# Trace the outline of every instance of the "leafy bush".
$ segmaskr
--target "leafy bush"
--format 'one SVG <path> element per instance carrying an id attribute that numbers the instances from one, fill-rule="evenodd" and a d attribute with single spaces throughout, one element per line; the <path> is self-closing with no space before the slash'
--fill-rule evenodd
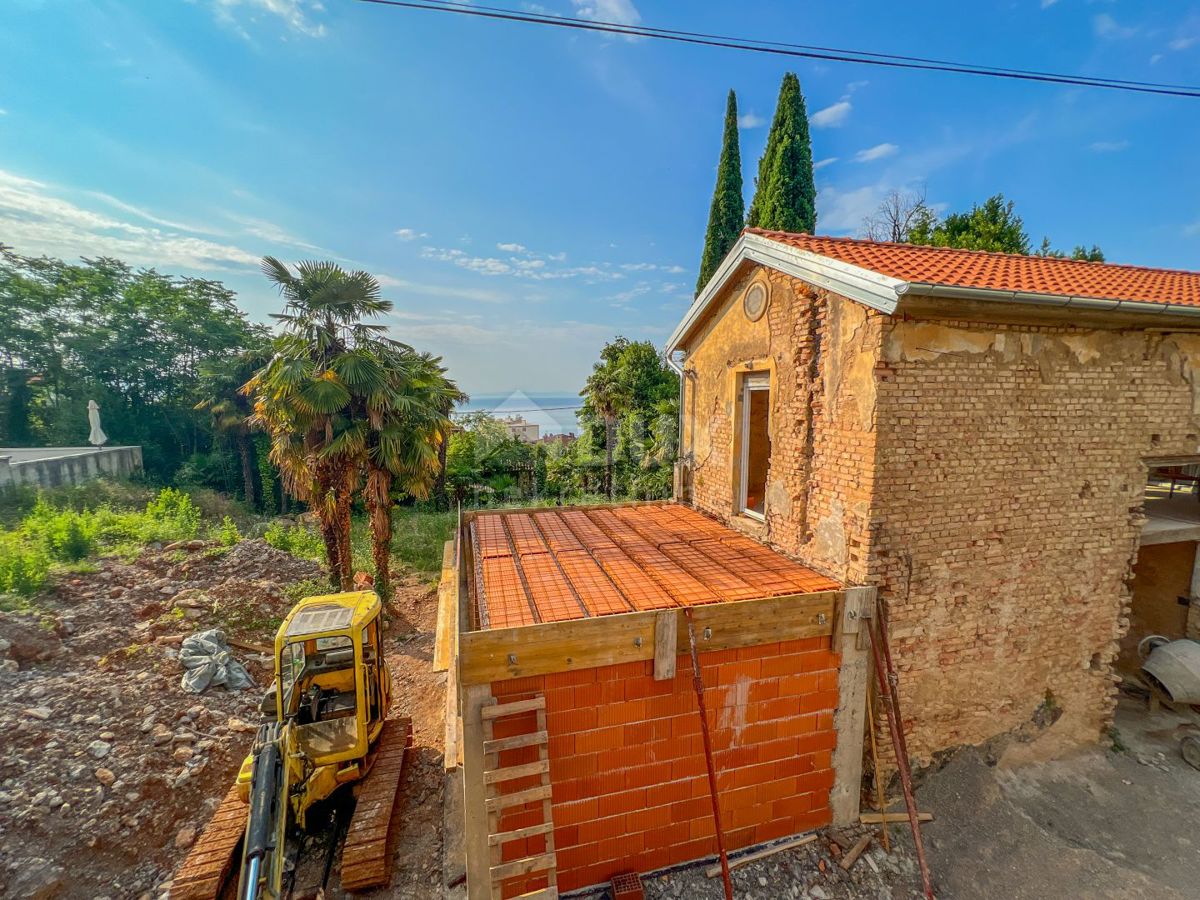
<path id="1" fill-rule="evenodd" d="M 175 488 L 168 487 L 161 490 L 157 497 L 147 504 L 145 515 L 146 521 L 143 536 L 145 540 L 173 541 L 195 537 L 199 529 L 201 521 L 201 512 L 194 504 L 190 495 Z"/>
<path id="2" fill-rule="evenodd" d="M 241 539 L 241 535 L 236 524 L 230 516 L 225 515 L 220 525 L 215 526 L 211 531 L 211 535 L 222 547 L 230 547 L 238 543 Z"/>
<path id="3" fill-rule="evenodd" d="M 35 594 L 45 582 L 51 562 L 50 556 L 44 547 L 23 540 L 17 532 L 0 533 L 0 593 L 12 593 L 26 597 Z"/>
<path id="4" fill-rule="evenodd" d="M 300 558 L 324 560 L 324 544 L 320 534 L 302 525 L 290 525 L 277 521 L 272 521 L 263 533 L 264 540 L 271 546 Z"/>
<path id="5" fill-rule="evenodd" d="M 85 511 L 81 513 L 71 509 L 59 509 L 40 497 L 21 525 L 20 532 L 29 544 L 40 546 L 52 559 L 62 562 L 76 562 L 92 554 L 96 550 L 97 534 L 97 524 L 95 518 Z"/>

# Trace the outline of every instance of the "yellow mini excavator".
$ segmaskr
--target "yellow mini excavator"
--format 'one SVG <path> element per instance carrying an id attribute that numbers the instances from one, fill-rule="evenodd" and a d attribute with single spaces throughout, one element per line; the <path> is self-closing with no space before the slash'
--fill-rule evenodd
<path id="1" fill-rule="evenodd" d="M 393 684 L 381 649 L 381 602 L 372 591 L 306 597 L 287 615 L 275 638 L 274 680 L 261 705 L 265 719 L 232 787 L 172 881 L 171 900 L 211 900 L 223 896 L 240 845 L 237 900 L 283 900 L 289 847 L 295 849 L 312 806 L 344 787 L 355 792 L 356 800 L 342 848 L 341 885 L 347 891 L 386 885 L 390 876 L 390 824 L 406 751 L 411 741 L 411 725 L 407 719 L 388 718 Z"/>

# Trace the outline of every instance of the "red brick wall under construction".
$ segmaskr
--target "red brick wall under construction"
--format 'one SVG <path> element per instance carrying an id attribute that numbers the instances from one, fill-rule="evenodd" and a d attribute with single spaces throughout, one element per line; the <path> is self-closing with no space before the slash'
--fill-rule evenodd
<path id="1" fill-rule="evenodd" d="M 674 680 L 654 681 L 652 661 L 638 662 L 493 683 L 493 693 L 500 704 L 543 694 L 546 701 L 559 891 L 603 883 L 621 871 L 647 872 L 717 853 L 698 711 L 689 656 L 683 655 Z M 736 849 L 829 824 L 828 796 L 835 776 L 831 768 L 839 659 L 827 636 L 700 654 L 727 849 Z M 514 809 L 504 812 L 498 830 L 507 831 L 543 822 L 539 805 Z M 496 738 L 535 731 L 534 714 L 496 721 Z M 505 845 L 503 861 L 544 852 L 544 838 L 538 837 Z M 544 876 L 508 881 L 504 898 L 545 886 Z M 502 752 L 499 765 L 510 766 L 537 760 L 535 747 Z M 536 786 L 537 779 L 504 783 L 506 793 Z"/>

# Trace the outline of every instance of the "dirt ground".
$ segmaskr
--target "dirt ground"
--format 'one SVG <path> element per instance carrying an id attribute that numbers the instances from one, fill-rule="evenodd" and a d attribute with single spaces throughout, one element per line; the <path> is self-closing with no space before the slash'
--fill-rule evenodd
<path id="1" fill-rule="evenodd" d="M 252 737 L 260 691 L 185 693 L 179 688 L 178 637 L 217 624 L 244 642 L 267 642 L 279 617 L 291 606 L 286 586 L 316 574 L 315 567 L 250 541 L 230 550 L 217 552 L 210 545 L 149 551 L 133 563 L 105 560 L 99 572 L 62 580 L 37 615 L 0 614 L 0 880 L 0 897 L 155 900 L 168 894 L 171 874 L 233 778 Z M 1009 739 L 954 754 L 936 770 L 919 774 L 918 803 L 936 819 L 924 828 L 938 898 L 1192 898 L 1200 896 L 1199 774 L 1178 755 L 1179 736 L 1200 726 L 1200 716 L 1161 711 L 1151 716 L 1140 698 L 1124 697 L 1115 722 L 1120 750 L 1093 749 L 1048 762 L 1037 760 L 1036 746 Z M 396 855 L 392 885 L 364 896 L 386 900 L 435 900 L 463 895 L 461 886 L 446 890 L 443 849 L 445 782 L 442 763 L 445 675 L 431 672 L 437 596 L 427 578 L 401 577 L 386 638 L 397 710 L 413 719 L 414 741 L 396 812 Z M 823 832 L 815 842 L 736 869 L 733 882 L 738 900 L 845 900 L 919 897 L 920 883 L 906 826 L 893 825 L 891 855 L 874 842 L 847 873 L 836 863 L 864 830 Z M 706 878 L 701 865 L 645 879 L 647 898 L 721 898 L 720 880 Z M 310 840 L 297 875 L 295 898 L 313 897 L 329 838 Z M 238 650 L 261 686 L 267 682 L 267 659 Z M 342 900 L 336 862 L 325 897 Z"/>

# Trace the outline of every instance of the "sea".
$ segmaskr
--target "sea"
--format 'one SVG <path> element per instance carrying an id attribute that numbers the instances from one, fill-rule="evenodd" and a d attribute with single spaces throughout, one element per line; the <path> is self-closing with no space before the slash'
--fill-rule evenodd
<path id="1" fill-rule="evenodd" d="M 485 411 L 499 417 L 518 416 L 539 425 L 541 435 L 556 434 L 580 434 L 581 428 L 577 414 L 584 400 L 577 394 L 568 394 L 514 391 L 506 394 L 483 394 L 471 395 L 470 400 L 456 408 L 456 414 Z"/>

